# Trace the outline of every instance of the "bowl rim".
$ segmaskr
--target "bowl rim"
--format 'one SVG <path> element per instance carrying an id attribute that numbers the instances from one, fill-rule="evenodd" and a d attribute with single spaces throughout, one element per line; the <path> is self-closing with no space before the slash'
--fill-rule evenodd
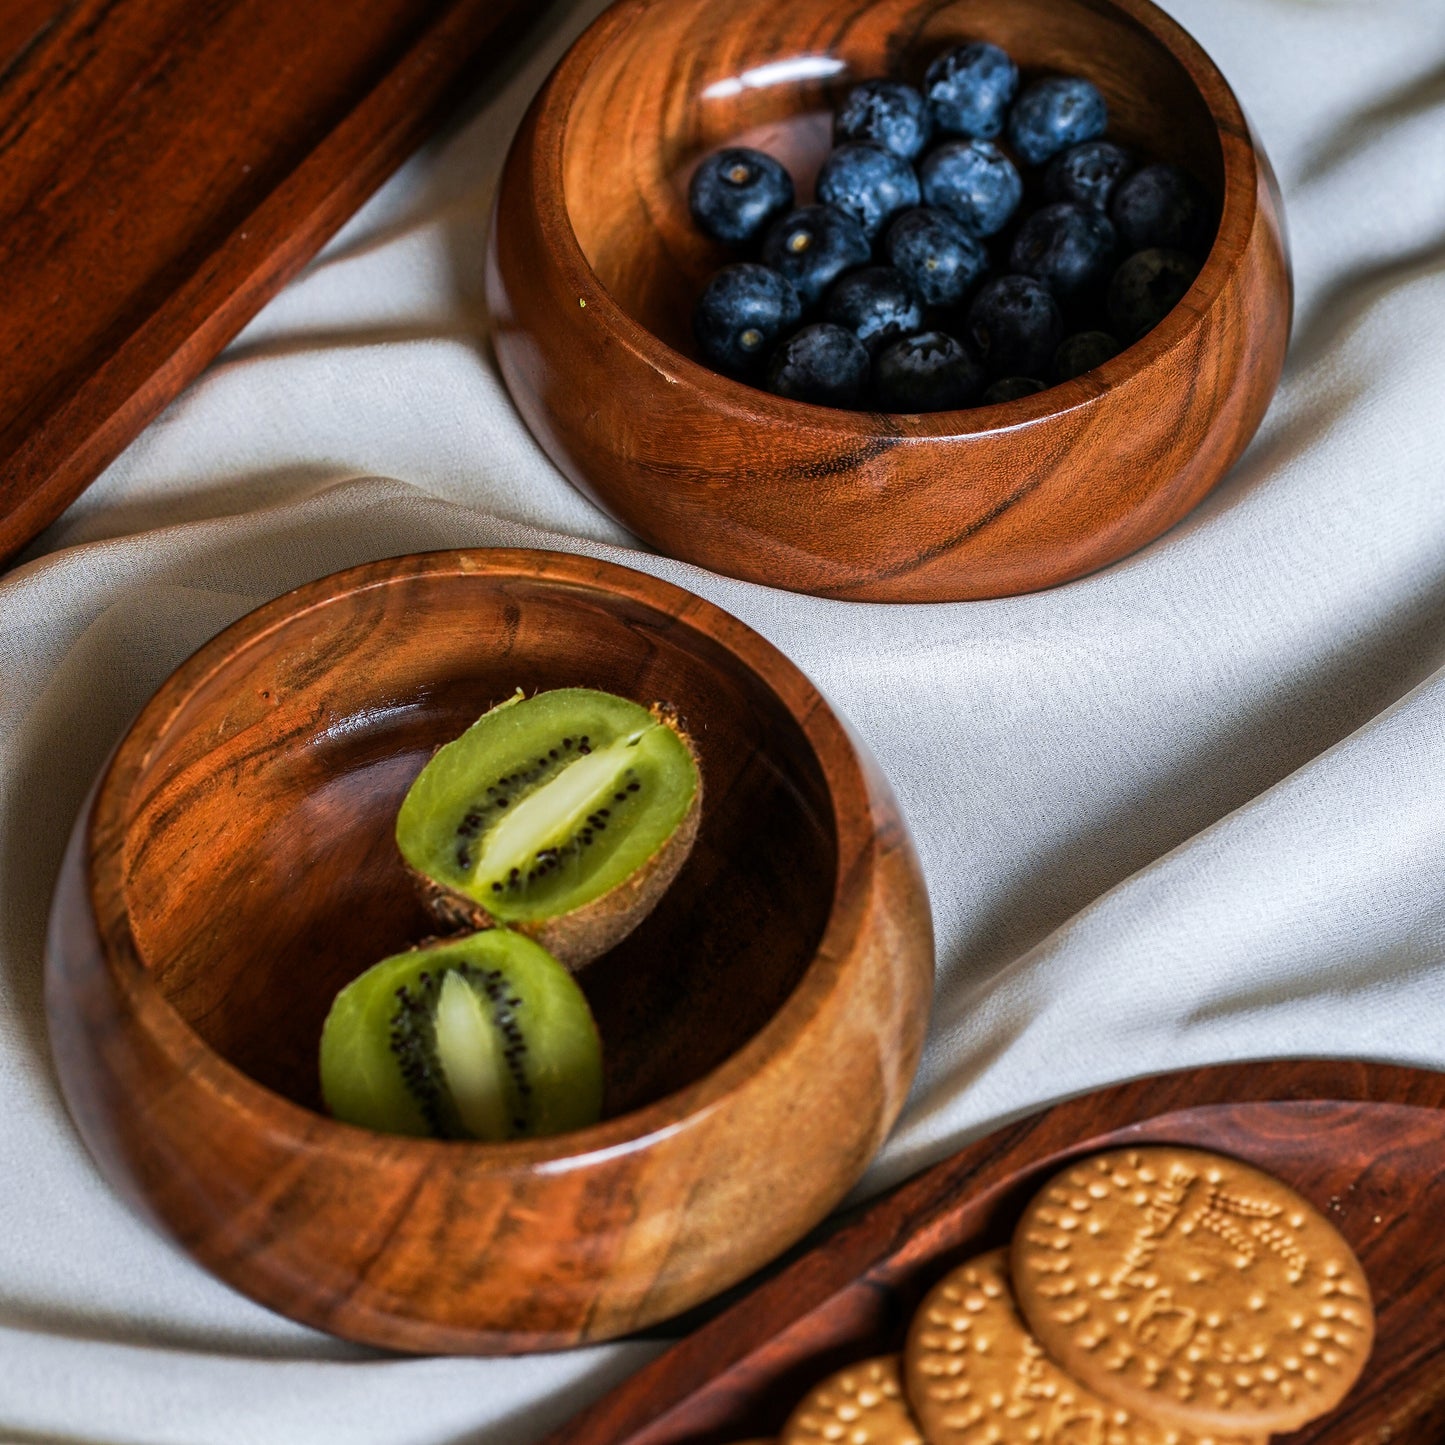
<path id="1" fill-rule="evenodd" d="M 827 437 L 900 444 L 1004 432 L 1086 407 L 1142 373 L 1201 327 L 1228 285 L 1238 257 L 1244 253 L 1256 222 L 1261 166 L 1251 127 L 1233 90 L 1202 46 L 1175 20 L 1150 0 L 1065 0 L 1098 11 L 1114 11 L 1141 27 L 1178 62 L 1208 110 L 1220 147 L 1223 172 L 1223 202 L 1218 226 L 1205 261 L 1186 295 L 1158 325 L 1102 365 L 1078 377 L 1012 401 L 930 413 L 892 413 L 845 410 L 784 398 L 717 372 L 671 346 L 632 317 L 591 268 L 574 229 L 565 201 L 563 163 L 576 95 L 590 70 L 611 43 L 639 18 L 670 0 L 615 0 L 572 44 L 538 93 L 524 126 L 531 125 L 537 160 L 527 181 L 541 231 L 556 248 L 555 258 L 582 308 L 596 309 L 609 333 L 666 383 L 707 393 L 711 408 L 742 424 L 785 425 Z"/>
<path id="2" fill-rule="evenodd" d="M 360 564 L 303 584 L 243 615 L 196 650 L 171 673 L 134 719 L 104 767 L 84 816 L 84 886 L 96 926 L 100 959 L 137 1024 L 188 1082 L 310 1152 L 374 1163 L 381 1154 L 430 1166 L 445 1161 L 486 1171 L 562 1173 L 645 1147 L 649 1140 L 677 1132 L 768 1077 L 859 955 L 867 924 L 861 881 L 875 871 L 882 844 L 869 773 L 847 726 L 798 667 L 771 643 L 720 607 L 672 583 L 612 562 L 571 553 L 503 547 L 455 549 L 407 554 Z M 756 1033 L 706 1075 L 649 1104 L 574 1132 L 541 1139 L 488 1143 L 387 1135 L 336 1120 L 272 1090 L 217 1053 L 165 997 L 144 957 L 131 923 L 124 885 L 129 803 L 159 747 L 191 698 L 218 670 L 302 616 L 368 590 L 443 576 L 514 580 L 562 590 L 585 590 L 637 603 L 719 645 L 771 692 L 794 720 L 818 764 L 827 792 L 837 849 L 827 921 L 812 958 L 777 1011 Z"/>

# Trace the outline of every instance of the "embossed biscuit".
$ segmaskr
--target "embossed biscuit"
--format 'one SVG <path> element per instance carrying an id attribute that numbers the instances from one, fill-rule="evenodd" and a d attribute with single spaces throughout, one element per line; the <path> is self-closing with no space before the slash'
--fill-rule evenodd
<path id="1" fill-rule="evenodd" d="M 779 1436 L 779 1445 L 895 1445 L 924 1445 L 923 1438 L 904 1398 L 899 1356 L 890 1355 L 864 1361 L 834 1374 L 811 1391 L 792 1413 Z"/>
<path id="2" fill-rule="evenodd" d="M 1040 1343 L 1068 1370 L 1104 1397 L 1187 1428 L 1256 1432 L 1293 1429 L 1338 1405 L 1361 1372 L 1374 1340 L 1374 1316 L 1364 1272 L 1345 1241 L 1315 1209 L 1282 1182 L 1238 1161 L 1196 1150 L 1151 1147 L 1116 1151 L 1082 1160 L 1052 1180 L 1030 1203 L 1014 1235 L 1010 1264 L 1021 1307 Z"/>
<path id="3" fill-rule="evenodd" d="M 952 1271 L 926 1296 L 912 1320 L 904 1356 L 904 1387 L 929 1445 L 1263 1445 L 1259 1436 L 1250 1440 L 1201 1438 L 1147 1419 L 1107 1401 L 1066 1375 L 1028 1332 L 1010 1288 L 1006 1250 L 998 1249 Z"/>

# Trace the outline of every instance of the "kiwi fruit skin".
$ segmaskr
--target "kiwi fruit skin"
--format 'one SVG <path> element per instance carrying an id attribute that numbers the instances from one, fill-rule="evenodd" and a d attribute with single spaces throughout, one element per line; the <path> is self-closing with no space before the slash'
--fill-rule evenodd
<path id="1" fill-rule="evenodd" d="M 323 1027 L 319 1061 L 323 1100 L 336 1119 L 380 1132 L 420 1137 L 473 1138 L 445 1090 L 445 1071 L 437 1064 L 434 1009 L 448 974 L 459 971 L 479 992 L 482 1011 L 495 1019 L 497 1052 L 505 1055 L 503 1123 L 487 1141 L 555 1135 L 591 1125 L 602 1116 L 603 1086 L 601 1043 L 590 1008 L 568 971 L 531 939 L 500 929 L 436 942 L 379 961 L 338 993 Z M 433 1049 L 422 1081 L 416 1084 L 419 1040 Z M 429 1001 L 433 1011 L 429 1020 L 422 1017 Z"/>
<path id="2" fill-rule="evenodd" d="M 440 748 L 413 783 L 399 812 L 396 833 L 398 846 L 429 911 L 441 927 L 462 932 L 505 927 L 533 939 L 567 967 L 577 970 L 617 945 L 652 911 L 685 863 L 697 838 L 703 799 L 703 780 L 695 748 L 673 709 L 659 702 L 648 707 L 596 690 L 576 688 L 539 693 L 529 700 L 519 693 L 492 708 L 458 738 Z M 611 711 L 624 710 L 630 719 L 666 727 L 681 745 L 691 763 L 692 791 L 682 816 L 653 853 L 602 894 L 564 911 L 541 917 L 498 916 L 481 898 L 464 891 L 455 877 L 437 876 L 440 871 L 418 843 L 417 817 L 426 807 L 429 770 L 468 743 L 482 726 L 506 709 L 521 708 L 543 699 L 584 708 L 591 704 Z M 478 790 L 487 783 L 485 763 L 476 770 Z"/>

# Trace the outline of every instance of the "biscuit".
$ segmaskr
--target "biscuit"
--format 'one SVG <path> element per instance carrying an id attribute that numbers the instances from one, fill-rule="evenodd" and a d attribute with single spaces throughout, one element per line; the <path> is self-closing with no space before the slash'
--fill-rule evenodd
<path id="1" fill-rule="evenodd" d="M 1292 1430 L 1339 1404 L 1359 1376 L 1373 1344 L 1374 1317 L 1364 1272 L 1343 1238 L 1315 1209 L 1280 1181 L 1233 1159 L 1195 1150 L 1153 1147 L 1114 1151 L 1077 1162 L 1049 1183 L 1028 1206 L 1012 1240 L 1011 1269 L 1023 1314 L 1044 1348 L 1070 1373 L 1103 1397 L 1197 1433 L 1209 1429 L 1251 1433 Z"/>
<path id="2" fill-rule="evenodd" d="M 923 1438 L 903 1396 L 899 1356 L 890 1355 L 864 1361 L 833 1374 L 809 1393 L 792 1413 L 779 1436 L 779 1445 L 907 1445 L 924 1445 Z"/>
<path id="3" fill-rule="evenodd" d="M 1066 1375 L 1028 1332 L 1010 1288 L 1006 1251 L 1000 1248 L 952 1271 L 927 1295 L 913 1319 L 904 1356 L 905 1389 L 929 1445 L 1131 1445 L 1260 1445 L 1262 1436 L 1244 1440 L 1200 1439 L 1141 1417 L 1103 1399 Z"/>

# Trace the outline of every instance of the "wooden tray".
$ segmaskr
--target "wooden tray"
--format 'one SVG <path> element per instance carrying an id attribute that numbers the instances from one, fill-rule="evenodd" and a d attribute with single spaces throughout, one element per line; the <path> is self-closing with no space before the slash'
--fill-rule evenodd
<path id="1" fill-rule="evenodd" d="M 203 367 L 418 143 L 463 90 L 472 88 L 519 30 L 524 0 L 353 0 L 346 5 L 274 0 L 18 0 L 0 9 L 0 496 L 0 564 L 48 524 Z"/>
<path id="2" fill-rule="evenodd" d="M 1298 1433 L 1274 1438 L 1295 1445 L 1437 1445 L 1445 1435 L 1445 1073 L 1339 1061 L 1277 1061 L 1171 1073 L 1085 1095 L 1005 1127 L 917 1176 L 839 1229 L 547 1439 L 546 1445 L 709 1445 L 773 1435 L 801 1396 L 834 1368 L 899 1347 L 916 1302 L 948 1267 L 1007 1240 L 1024 1202 L 1069 1158 L 1121 1143 L 1167 1142 L 1211 1148 L 1252 1162 L 1284 1179 L 1327 1213 L 1356 1250 L 1370 1279 L 1378 1313 L 1378 1339 L 1365 1375 L 1339 1410 Z"/>

